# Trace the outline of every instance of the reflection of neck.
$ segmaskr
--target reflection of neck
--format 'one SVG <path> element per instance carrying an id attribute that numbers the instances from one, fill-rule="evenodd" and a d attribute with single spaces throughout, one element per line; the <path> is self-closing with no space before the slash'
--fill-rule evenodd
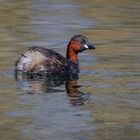
<path id="1" fill-rule="evenodd" d="M 70 95 L 77 94 L 78 90 L 77 89 L 77 81 L 75 80 L 69 80 L 71 81 L 67 81 L 66 86 L 67 93 Z"/>
<path id="2" fill-rule="evenodd" d="M 77 85 L 77 81 L 75 80 L 69 80 L 71 81 L 67 81 L 66 85 L 66 89 L 67 93 L 70 98 L 70 102 L 74 105 L 78 105 L 79 104 L 80 105 L 81 104 L 80 99 L 78 92 L 79 92 L 77 88 L 78 88 Z"/>

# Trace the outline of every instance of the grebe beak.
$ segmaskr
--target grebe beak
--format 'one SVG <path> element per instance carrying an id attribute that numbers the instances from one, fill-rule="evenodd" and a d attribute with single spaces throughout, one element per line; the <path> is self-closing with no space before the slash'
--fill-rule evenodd
<path id="1" fill-rule="evenodd" d="M 95 46 L 92 44 L 86 44 L 83 46 L 87 49 L 95 49 Z"/>

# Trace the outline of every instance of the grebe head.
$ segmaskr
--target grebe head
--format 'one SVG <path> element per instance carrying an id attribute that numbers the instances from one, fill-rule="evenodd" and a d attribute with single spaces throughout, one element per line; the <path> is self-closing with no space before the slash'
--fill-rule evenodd
<path id="1" fill-rule="evenodd" d="M 78 55 L 78 53 L 88 49 L 95 49 L 94 45 L 90 43 L 86 37 L 82 35 L 74 35 L 71 39 L 67 47 L 67 58 L 71 60 L 75 63 L 78 63 L 77 53 Z"/>
<path id="2" fill-rule="evenodd" d="M 90 43 L 89 42 L 87 38 L 85 36 L 81 35 L 74 35 L 71 39 L 69 43 L 70 47 L 72 47 L 75 52 L 79 52 L 83 51 L 87 49 L 95 49 L 94 45 Z"/>

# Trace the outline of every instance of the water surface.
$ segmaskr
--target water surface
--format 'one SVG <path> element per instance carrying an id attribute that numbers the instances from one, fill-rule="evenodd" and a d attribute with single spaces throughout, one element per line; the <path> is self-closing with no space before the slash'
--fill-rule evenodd
<path id="1" fill-rule="evenodd" d="M 102 139 L 109 140 L 136 140 L 140 139 L 140 91 L 140 53 L 139 49 L 140 39 L 140 4 L 139 0 L 132 1 L 130 0 L 107 1 L 103 0 L 86 1 L 78 0 L 70 0 L 66 1 L 60 0 L 36 0 L 12 1 L 12 2 L 0 0 L 0 61 L 0 134 L 1 140 L 77 140 L 98 140 Z M 96 46 L 96 50 L 92 51 L 86 51 L 79 55 L 80 69 L 79 79 L 66 81 L 61 79 L 42 79 L 30 80 L 19 78 L 17 81 L 14 76 L 14 63 L 19 54 L 25 51 L 29 46 L 36 45 L 49 48 L 58 51 L 65 56 L 66 46 L 70 38 L 75 34 L 81 33 L 87 36 Z"/>

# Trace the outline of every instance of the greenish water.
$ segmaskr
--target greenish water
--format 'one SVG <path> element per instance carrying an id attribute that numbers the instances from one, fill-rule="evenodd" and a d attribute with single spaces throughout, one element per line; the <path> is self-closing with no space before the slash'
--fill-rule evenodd
<path id="1" fill-rule="evenodd" d="M 96 0 L 92 1 L 72 0 L 65 1 L 61 0 L 32 0 L 16 1 L 0 0 L 0 76 L 0 139 L 3 140 L 75 140 L 136 140 L 140 139 L 140 51 L 140 8 L 140 4 L 139 0 L 123 0 L 114 1 Z M 96 46 L 96 50 L 92 51 L 86 51 L 79 55 L 80 69 L 79 79 L 76 81 L 70 81 L 66 82 L 59 79 L 49 80 L 20 80 L 16 81 L 14 75 L 14 63 L 19 54 L 25 51 L 29 46 L 36 45 L 56 50 L 65 56 L 66 45 L 72 36 L 79 33 L 87 36 Z"/>

